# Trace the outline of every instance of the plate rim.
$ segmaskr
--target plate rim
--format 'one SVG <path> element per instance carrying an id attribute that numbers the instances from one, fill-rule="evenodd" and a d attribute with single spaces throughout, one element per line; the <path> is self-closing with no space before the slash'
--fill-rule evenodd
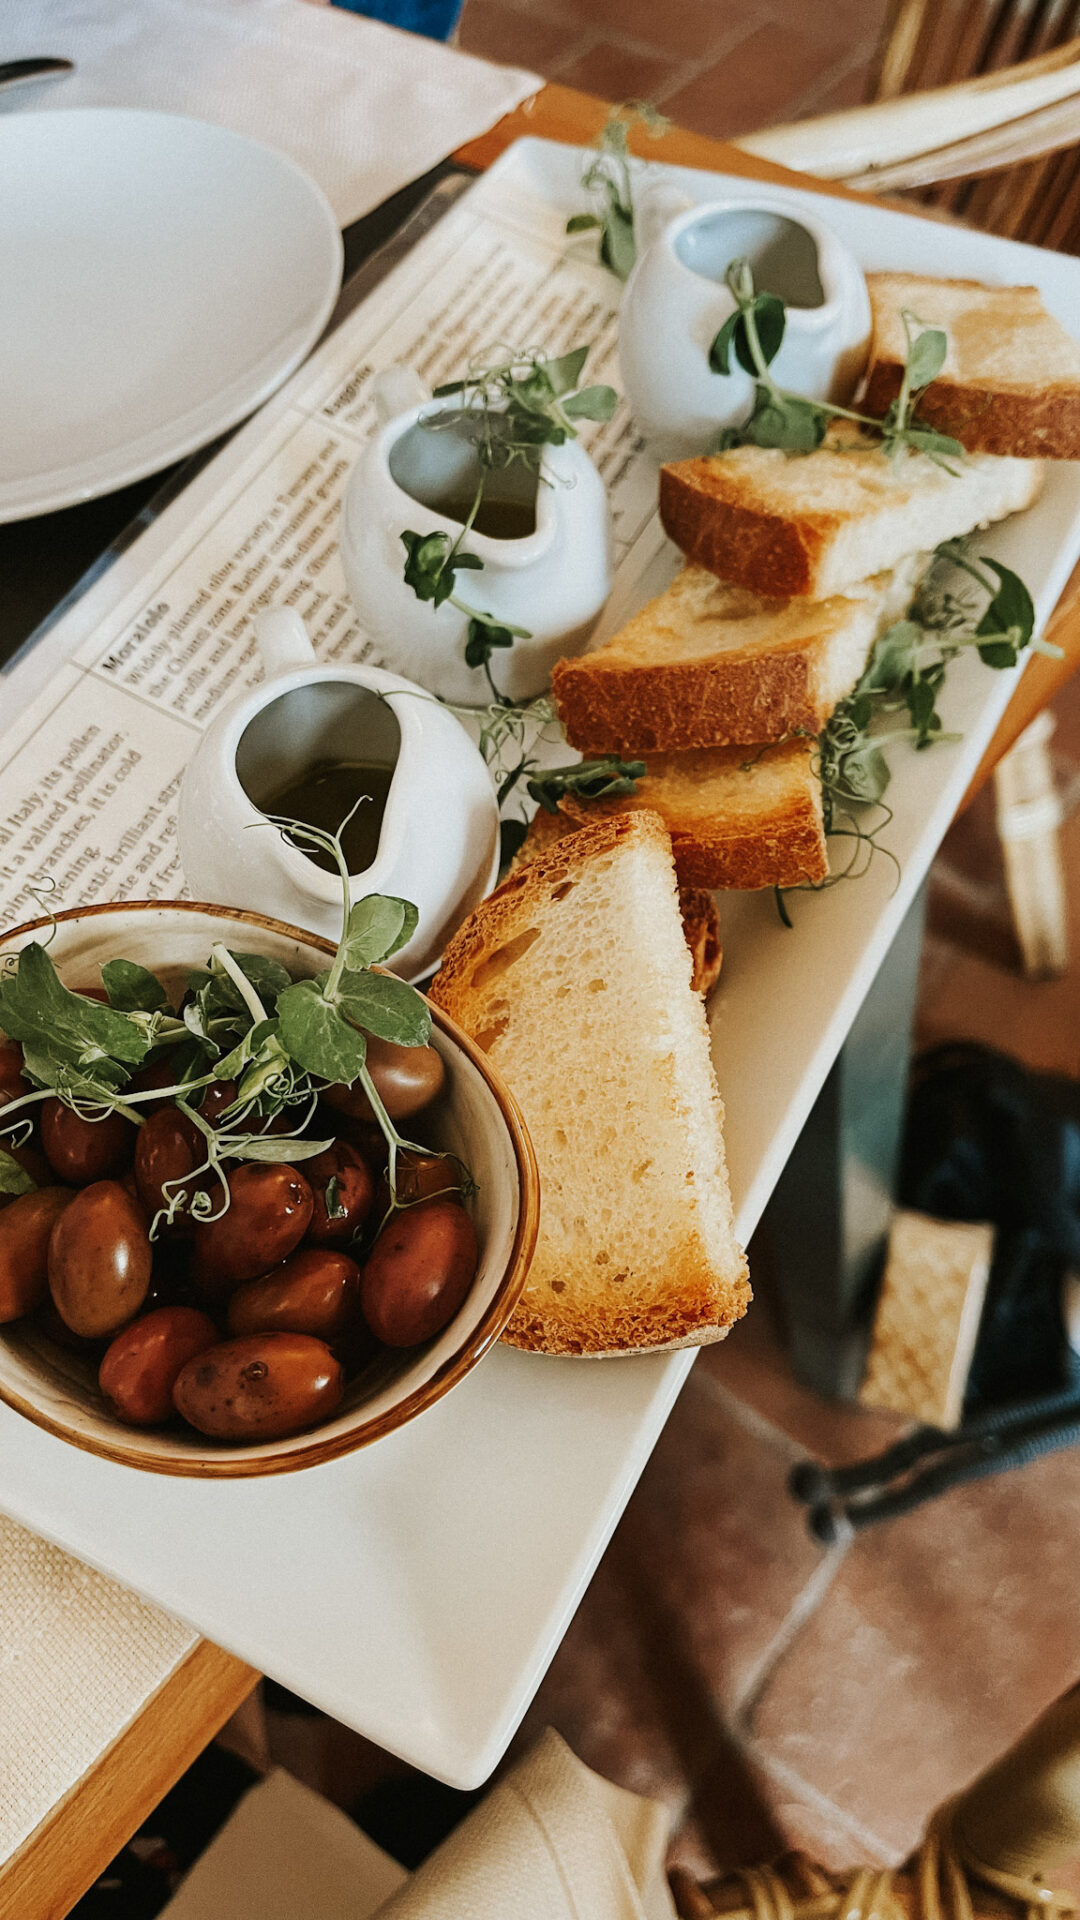
<path id="1" fill-rule="evenodd" d="M 90 471 L 101 463 L 87 460 L 51 471 L 57 478 L 51 486 L 37 473 L 24 482 L 0 480 L 0 525 L 16 523 L 99 498 L 160 471 L 213 442 L 219 436 L 247 419 L 297 370 L 322 335 L 340 294 L 345 248 L 335 213 L 322 186 L 291 155 L 263 140 L 217 122 L 190 115 L 145 108 L 89 105 L 0 115 L 0 160 L 6 143 L 31 125 L 36 133 L 66 126 L 105 119 L 119 123 L 173 123 L 194 128 L 216 140 L 256 150 L 300 183 L 307 194 L 313 220 L 318 219 L 326 249 L 325 283 L 318 301 L 312 300 L 309 317 L 289 353 L 275 363 L 272 370 L 221 410 L 212 425 L 201 424 L 172 434 L 167 423 L 118 448 L 115 462 L 105 456 L 108 477 Z M 214 404 L 212 396 L 197 404 L 200 414 Z M 244 382 L 243 372 L 228 382 L 227 391 Z M 190 406 L 178 419 L 191 418 Z"/>

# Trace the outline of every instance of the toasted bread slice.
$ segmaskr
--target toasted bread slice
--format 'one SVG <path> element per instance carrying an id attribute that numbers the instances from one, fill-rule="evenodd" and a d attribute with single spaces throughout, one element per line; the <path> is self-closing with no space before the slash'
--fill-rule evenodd
<path id="1" fill-rule="evenodd" d="M 706 998 L 720 978 L 723 954 L 718 911 L 711 892 L 700 886 L 679 887 L 679 905 L 684 934 L 691 957 L 693 989 Z M 534 815 L 525 838 L 510 867 L 511 875 L 550 851 L 557 841 L 599 817 L 594 807 L 584 806 L 578 819 L 562 809 L 553 814 L 542 808 Z"/>
<path id="2" fill-rule="evenodd" d="M 727 581 L 765 596 L 824 600 L 897 565 L 903 556 L 933 548 L 940 542 L 1029 506 L 1038 494 L 1042 476 L 1038 463 L 979 454 L 967 457 L 954 475 L 920 454 L 905 450 L 894 463 L 871 436 L 842 439 L 833 432 L 825 444 L 807 456 L 748 446 L 663 466 L 660 475 L 660 510 L 665 530 L 687 556 Z"/>
<path id="3" fill-rule="evenodd" d="M 689 564 L 666 589 L 596 651 L 557 663 L 551 684 L 559 713 L 570 741 L 585 752 L 634 754 L 776 741 L 793 732 L 820 733 L 838 702 L 854 688 L 878 635 L 907 612 L 927 559 L 913 554 L 890 571 L 824 601 L 767 599 L 721 581 L 703 567 Z"/>
<path id="4" fill-rule="evenodd" d="M 941 372 L 918 400 L 919 419 L 959 440 L 966 449 L 991 455 L 1080 460 L 1080 345 L 1046 309 L 1037 287 L 993 287 L 966 280 L 939 280 L 897 273 L 867 275 L 873 319 L 871 350 L 863 410 L 881 416 L 899 393 L 907 350 L 902 311 L 912 311 L 923 323 L 945 329 L 949 349 Z"/>
<path id="5" fill-rule="evenodd" d="M 430 995 L 482 1045 L 522 1106 L 536 1152 L 541 1180 L 541 1230 L 524 1291 L 504 1337 L 518 1346 L 549 1353 L 597 1356 L 705 1343 L 723 1337 L 750 1300 L 745 1257 L 735 1239 L 722 1135 L 723 1111 L 714 1075 L 704 1006 L 691 987 L 668 835 L 656 814 L 641 812 L 601 820 L 563 839 L 508 880 L 471 915 L 450 945 Z"/>
<path id="6" fill-rule="evenodd" d="M 814 767 L 814 742 L 797 738 L 759 748 L 726 748 L 683 754 L 649 756 L 646 772 L 633 795 L 590 804 L 567 797 L 562 806 L 578 818 L 594 818 L 599 808 L 612 813 L 648 809 L 660 815 L 670 834 L 680 887 L 741 890 L 795 886 L 824 879 L 828 872 L 820 781 Z"/>

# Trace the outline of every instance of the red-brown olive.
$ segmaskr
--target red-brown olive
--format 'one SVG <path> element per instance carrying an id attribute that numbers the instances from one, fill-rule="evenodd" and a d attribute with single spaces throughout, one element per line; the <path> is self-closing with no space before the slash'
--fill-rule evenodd
<path id="1" fill-rule="evenodd" d="M 303 1332 L 330 1342 L 340 1335 L 359 1314 L 360 1271 L 353 1259 L 331 1248 L 302 1248 L 272 1272 L 242 1284 L 229 1299 L 227 1321 L 230 1334 L 243 1335 L 266 1331 Z"/>
<path id="2" fill-rule="evenodd" d="M 71 1190 L 53 1186 L 18 1196 L 0 1215 L 0 1324 L 15 1319 L 35 1308 L 47 1296 L 49 1243 L 54 1225 L 75 1196 Z"/>
<path id="3" fill-rule="evenodd" d="M 396 1163 L 396 1185 L 399 1205 L 410 1207 L 434 1197 L 453 1199 L 459 1196 L 462 1183 L 462 1168 L 455 1158 L 434 1154 L 424 1155 L 407 1150 L 398 1153 Z M 388 1175 L 384 1174 L 380 1180 L 376 1194 L 375 1219 L 382 1219 L 392 1203 Z"/>
<path id="4" fill-rule="evenodd" d="M 324 1342 L 299 1333 L 272 1332 L 236 1338 L 220 1344 L 188 1362 L 176 1380 L 173 1392 L 174 1406 L 190 1424 L 209 1437 L 254 1443 L 282 1438 L 301 1431 L 328 1417 L 341 1401 L 344 1385 L 343 1369 Z"/>
<path id="5" fill-rule="evenodd" d="M 194 1222 L 188 1208 L 192 1192 L 205 1182 L 190 1182 L 187 1178 L 206 1158 L 203 1138 L 194 1123 L 174 1105 L 166 1104 L 153 1111 L 139 1130 L 135 1148 L 134 1170 L 139 1196 L 151 1219 L 178 1193 L 175 1184 L 165 1193 L 165 1183 L 187 1183 L 178 1190 L 188 1196 L 188 1203 L 175 1217 L 174 1230 L 185 1233 L 192 1231 Z"/>
<path id="6" fill-rule="evenodd" d="M 445 1070 L 441 1056 L 433 1046 L 405 1047 L 368 1035 L 366 1065 L 387 1113 L 394 1120 L 409 1118 L 428 1106 L 441 1091 L 445 1081 Z M 324 1090 L 324 1097 L 335 1109 L 356 1118 L 373 1121 L 375 1116 L 362 1085 L 357 1081 L 348 1086 L 333 1086 Z"/>
<path id="7" fill-rule="evenodd" d="M 119 1176 L 130 1163 L 135 1142 L 135 1128 L 121 1115 L 111 1111 L 99 1120 L 87 1120 L 53 1096 L 42 1103 L 40 1124 L 42 1147 L 57 1178 L 72 1185 L 85 1186 L 100 1180 Z"/>
<path id="8" fill-rule="evenodd" d="M 173 1415 L 172 1387 L 187 1362 L 218 1342 L 219 1336 L 214 1322 L 204 1313 L 186 1306 L 164 1306 L 142 1316 L 118 1333 L 104 1355 L 99 1372 L 99 1387 L 117 1417 L 127 1425 L 145 1426 L 163 1423 Z"/>
<path id="9" fill-rule="evenodd" d="M 361 1276 L 361 1302 L 365 1320 L 379 1339 L 393 1347 L 412 1346 L 430 1338 L 451 1320 L 466 1298 L 475 1276 L 478 1260 L 477 1238 L 472 1219 L 462 1206 L 452 1200 L 433 1199 L 413 1209 L 395 1213 L 374 1244 Z"/>
<path id="10" fill-rule="evenodd" d="M 145 1298 L 151 1278 L 152 1250 L 141 1209 L 119 1181 L 103 1180 L 78 1191 L 56 1221 L 49 1244 L 48 1265 L 49 1287 L 60 1315 L 72 1331 L 87 1338 L 101 1338 L 115 1333 L 138 1312 Z M 0 1216 L 0 1229 L 8 1214 Z"/>
<path id="11" fill-rule="evenodd" d="M 313 1214 L 313 1194 L 305 1177 L 289 1164 L 247 1163 L 229 1174 L 230 1204 L 215 1221 L 197 1224 L 194 1232 L 192 1278 L 199 1288 L 211 1296 L 223 1296 L 241 1282 L 256 1277 L 286 1259 L 305 1235 Z"/>
<path id="12" fill-rule="evenodd" d="M 373 1173 L 360 1152 L 346 1140 L 337 1140 L 331 1147 L 304 1162 L 304 1173 L 313 1191 L 314 1207 L 307 1238 L 316 1246 L 347 1246 L 356 1236 L 371 1210 L 375 1187 Z"/>

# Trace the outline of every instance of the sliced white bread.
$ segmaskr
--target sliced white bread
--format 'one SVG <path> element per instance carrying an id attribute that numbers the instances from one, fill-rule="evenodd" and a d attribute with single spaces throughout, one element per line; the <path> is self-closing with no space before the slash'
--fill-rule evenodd
<path id="1" fill-rule="evenodd" d="M 692 982 L 695 991 L 706 998 L 720 977 L 723 954 L 718 909 L 710 891 L 702 886 L 679 886 L 679 905 L 684 935 L 691 956 Z M 565 810 L 565 802 L 555 814 L 541 808 L 533 817 L 524 840 L 509 868 L 512 874 L 549 852 L 556 842 L 602 815 L 586 803 L 580 809 L 580 818 Z"/>
<path id="2" fill-rule="evenodd" d="M 722 1338 L 750 1300 L 745 1257 L 735 1239 L 722 1133 L 723 1111 L 714 1075 L 704 1006 L 692 988 L 668 835 L 656 814 L 640 812 L 604 819 L 566 837 L 510 878 L 471 915 L 448 948 L 430 995 L 481 1044 L 523 1108 L 537 1155 L 541 1185 L 541 1222 L 536 1254 L 505 1338 L 518 1346 L 545 1353 L 600 1356 L 705 1343 Z"/>
<path id="3" fill-rule="evenodd" d="M 926 555 L 911 555 L 893 569 L 824 601 L 768 599 L 722 581 L 698 564 L 685 567 L 671 585 L 596 651 L 556 664 L 552 685 L 559 714 L 571 742 L 585 752 L 635 754 L 776 741 L 795 731 L 820 733 L 838 702 L 854 688 L 878 635 L 907 612 L 926 564 Z"/>
<path id="4" fill-rule="evenodd" d="M 795 738 L 757 748 L 723 748 L 680 754 L 650 756 L 633 795 L 592 803 L 566 798 L 562 807 L 579 820 L 595 818 L 599 809 L 612 813 L 651 810 L 659 815 L 669 831 L 680 887 L 716 890 L 748 890 L 821 881 L 828 873 L 821 786 L 814 764 L 816 742 Z"/>
<path id="5" fill-rule="evenodd" d="M 905 450 L 894 463 L 873 439 L 834 435 L 808 456 L 749 446 L 666 465 L 660 473 L 660 510 L 665 530 L 687 556 L 723 579 L 765 596 L 824 600 L 895 566 L 903 558 L 1031 505 L 1043 480 L 1039 463 L 978 454 L 967 457 L 952 474 L 921 454 Z"/>
<path id="6" fill-rule="evenodd" d="M 944 329 L 949 345 L 943 369 L 918 400 L 919 419 L 959 440 L 969 451 L 1029 458 L 1080 459 L 1080 345 L 1046 309 L 1038 289 L 1031 286 L 993 287 L 966 280 L 940 280 L 897 273 L 867 275 L 874 324 L 863 410 L 881 416 L 899 393 L 907 350 L 902 311 L 911 310 L 924 324 Z"/>

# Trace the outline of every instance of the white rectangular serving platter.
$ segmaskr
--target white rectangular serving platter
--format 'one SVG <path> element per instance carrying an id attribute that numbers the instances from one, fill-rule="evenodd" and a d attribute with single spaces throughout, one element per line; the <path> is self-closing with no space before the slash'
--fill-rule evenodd
<path id="1" fill-rule="evenodd" d="M 690 1353 L 606 1362 L 554 1361 L 499 1349 L 450 1396 L 410 1428 L 362 1453 L 292 1477 L 216 1483 L 163 1479 L 89 1458 L 0 1407 L 0 1504 L 14 1516 L 193 1624 L 205 1634 L 385 1747 L 460 1788 L 479 1784 L 496 1764 L 559 1642 L 693 1361 Z M 1016 675 L 992 673 L 972 657 L 955 668 L 944 706 L 945 725 L 963 732 L 962 745 L 893 753 L 893 823 L 886 838 L 901 867 L 879 859 L 863 880 L 793 901 L 794 932 L 781 927 L 771 896 L 731 896 L 722 901 L 725 969 L 710 1009 L 740 1236 L 748 1239 L 815 1097 L 1011 694 Z M 865 267 L 907 269 L 1000 282 L 1034 282 L 1065 325 L 1080 306 L 1080 261 L 838 198 L 682 169 L 655 168 L 700 202 L 730 190 L 784 206 L 807 204 L 848 241 Z M 1024 576 L 1045 622 L 1080 551 L 1080 466 L 1054 466 L 1039 505 L 980 544 Z M 512 147 L 466 197 L 480 213 L 488 196 L 519 205 L 522 223 L 558 223 L 583 206 L 580 151 L 530 139 Z M 674 559 L 660 550 L 639 597 L 663 585 Z"/>

